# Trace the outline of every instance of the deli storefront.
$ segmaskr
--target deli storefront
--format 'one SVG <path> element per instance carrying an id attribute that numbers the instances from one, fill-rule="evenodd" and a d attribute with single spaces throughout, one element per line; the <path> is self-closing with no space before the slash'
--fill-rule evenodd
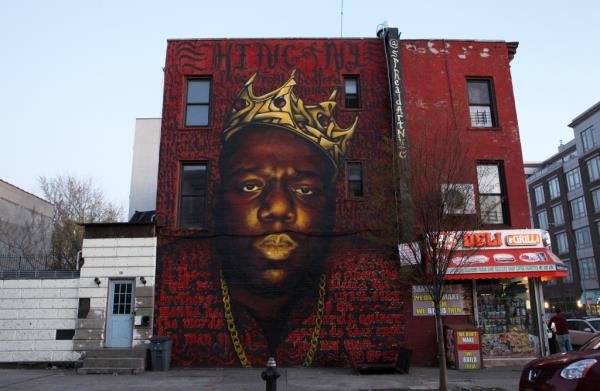
<path id="1" fill-rule="evenodd" d="M 547 354 L 548 348 L 543 321 L 544 302 L 541 282 L 550 279 L 567 277 L 567 268 L 551 251 L 548 233 L 541 230 L 529 229 L 527 230 L 502 230 L 476 231 L 464 234 L 461 245 L 450 259 L 446 277 L 448 281 L 447 299 L 442 304 L 447 315 L 461 314 L 468 315 L 473 321 L 472 330 L 478 330 L 481 355 L 485 366 L 517 364 Z M 420 290 L 413 288 L 413 308 L 415 308 L 415 294 Z M 423 314 L 423 310 L 416 305 L 417 310 Z"/>

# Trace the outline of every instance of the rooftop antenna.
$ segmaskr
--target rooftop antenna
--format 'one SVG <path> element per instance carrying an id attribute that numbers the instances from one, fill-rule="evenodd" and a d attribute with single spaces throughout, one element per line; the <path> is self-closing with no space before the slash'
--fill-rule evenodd
<path id="1" fill-rule="evenodd" d="M 343 37 L 343 14 L 344 2 L 345 1 L 341 0 L 340 24 L 340 37 Z"/>

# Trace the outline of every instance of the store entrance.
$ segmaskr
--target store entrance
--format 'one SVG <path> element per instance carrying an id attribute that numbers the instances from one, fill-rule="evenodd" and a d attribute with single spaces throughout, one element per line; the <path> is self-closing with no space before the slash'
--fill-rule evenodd
<path id="1" fill-rule="evenodd" d="M 540 342 L 533 319 L 528 282 L 527 278 L 511 278 L 507 279 L 490 279 L 476 281 L 477 313 L 478 326 L 482 333 L 481 343 L 484 359 L 535 357 L 540 354 Z"/>

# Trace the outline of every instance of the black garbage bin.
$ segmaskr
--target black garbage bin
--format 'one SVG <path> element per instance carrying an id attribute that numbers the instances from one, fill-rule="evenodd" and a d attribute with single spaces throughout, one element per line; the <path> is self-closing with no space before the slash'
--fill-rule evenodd
<path id="1" fill-rule="evenodd" d="M 150 339 L 151 345 L 150 343 L 151 366 L 152 371 L 164 371 L 169 370 L 170 366 L 171 353 L 172 347 L 172 342 L 169 336 L 157 336 Z"/>

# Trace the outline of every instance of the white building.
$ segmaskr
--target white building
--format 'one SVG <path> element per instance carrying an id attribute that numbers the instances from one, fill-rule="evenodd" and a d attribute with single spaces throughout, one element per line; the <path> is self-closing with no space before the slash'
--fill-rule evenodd
<path id="1" fill-rule="evenodd" d="M 129 207 L 128 217 L 131 218 L 136 211 L 147 211 L 156 209 L 156 196 L 158 167 L 161 124 L 161 118 L 137 118 L 136 125 L 133 152 L 131 182 L 130 186 Z"/>

